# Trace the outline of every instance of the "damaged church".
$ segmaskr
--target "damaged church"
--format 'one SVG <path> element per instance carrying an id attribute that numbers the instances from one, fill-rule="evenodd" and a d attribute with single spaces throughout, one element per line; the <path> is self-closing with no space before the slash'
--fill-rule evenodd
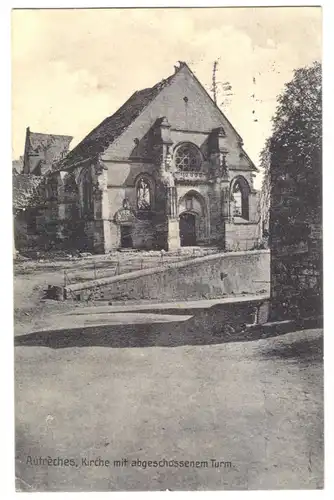
<path id="1" fill-rule="evenodd" d="M 258 194 L 253 185 L 257 169 L 244 150 L 242 139 L 190 69 L 186 63 L 180 63 L 172 75 L 150 88 L 135 92 L 116 113 L 106 119 L 94 129 L 72 150 L 67 150 L 72 138 L 68 136 L 55 136 L 48 148 L 33 149 L 32 143 L 44 134 L 32 134 L 28 128 L 23 173 L 43 176 L 43 203 L 37 211 L 34 226 L 36 235 L 43 233 L 56 247 L 70 248 L 97 253 L 104 253 L 121 248 L 174 250 L 184 246 L 218 246 L 227 250 L 244 250 L 254 248 L 259 240 L 259 211 Z"/>

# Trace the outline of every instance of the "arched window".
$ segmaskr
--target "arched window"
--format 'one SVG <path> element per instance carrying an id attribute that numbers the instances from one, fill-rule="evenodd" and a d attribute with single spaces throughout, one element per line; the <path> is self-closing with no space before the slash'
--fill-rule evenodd
<path id="1" fill-rule="evenodd" d="M 71 174 L 67 174 L 64 179 L 64 192 L 70 195 L 77 195 L 78 193 L 78 187 L 76 183 L 75 178 L 73 173 L 69 173 Z"/>
<path id="2" fill-rule="evenodd" d="M 239 183 L 237 181 L 234 186 L 233 193 L 233 202 L 234 200 L 233 213 L 234 217 L 242 217 L 242 195 Z"/>
<path id="3" fill-rule="evenodd" d="M 230 212 L 231 216 L 236 217 L 240 217 L 246 220 L 249 220 L 249 198 L 250 190 L 249 185 L 247 181 L 244 177 L 240 176 L 232 181 L 231 188 L 231 198 Z"/>
<path id="4" fill-rule="evenodd" d="M 93 194 L 92 177 L 90 169 L 88 169 L 85 173 L 82 180 L 83 184 L 83 211 L 85 215 L 92 215 L 93 213 Z"/>
<path id="5" fill-rule="evenodd" d="M 136 190 L 137 210 L 148 211 L 152 209 L 152 191 L 150 183 L 145 177 L 140 177 L 136 184 Z"/>
<path id="6" fill-rule="evenodd" d="M 190 143 L 184 143 L 176 148 L 174 156 L 176 166 L 179 170 L 184 171 L 199 171 L 201 167 L 202 159 L 201 153 L 198 148 L 194 144 Z"/>
<path id="7" fill-rule="evenodd" d="M 46 190 L 47 196 L 49 200 L 54 201 L 58 199 L 58 181 L 56 176 L 52 175 L 47 178 L 46 183 Z"/>

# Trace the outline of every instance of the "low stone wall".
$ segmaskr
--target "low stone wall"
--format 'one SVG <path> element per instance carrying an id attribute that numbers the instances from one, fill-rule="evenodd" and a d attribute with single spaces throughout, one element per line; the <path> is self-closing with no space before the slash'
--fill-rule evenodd
<path id="1" fill-rule="evenodd" d="M 175 300 L 206 299 L 227 296 L 262 293 L 269 293 L 270 269 L 270 255 L 268 250 L 256 250 L 258 251 L 221 253 L 197 258 L 164 266 L 140 270 L 117 276 L 98 279 L 67 286 L 64 290 L 64 298 L 78 300 L 100 299 L 109 300 L 120 300 L 153 299 L 161 301 Z"/>

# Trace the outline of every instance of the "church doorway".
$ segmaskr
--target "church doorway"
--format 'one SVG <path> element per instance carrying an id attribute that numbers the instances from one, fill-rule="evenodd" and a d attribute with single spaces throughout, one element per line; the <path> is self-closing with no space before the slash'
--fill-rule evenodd
<path id="1" fill-rule="evenodd" d="M 133 245 L 131 231 L 131 226 L 129 225 L 122 225 L 120 226 L 121 236 L 121 248 L 132 248 Z"/>
<path id="2" fill-rule="evenodd" d="M 196 218 L 194 214 L 188 213 L 186 212 L 180 215 L 179 227 L 180 231 L 180 240 L 181 246 L 196 246 Z"/>
<path id="3" fill-rule="evenodd" d="M 198 192 L 192 189 L 179 197 L 178 206 L 180 237 L 180 242 L 181 246 L 197 246 L 206 244 L 209 240 L 209 232 L 208 223 L 209 221 L 205 198 Z"/>

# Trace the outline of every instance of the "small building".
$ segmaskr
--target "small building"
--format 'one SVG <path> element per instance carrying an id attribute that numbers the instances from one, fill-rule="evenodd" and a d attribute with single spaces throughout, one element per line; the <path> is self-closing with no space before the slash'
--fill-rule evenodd
<path id="1" fill-rule="evenodd" d="M 40 222 L 60 244 L 82 250 L 104 253 L 121 248 L 176 250 L 182 246 L 218 246 L 232 250 L 254 249 L 258 241 L 259 217 L 258 192 L 254 189 L 253 182 L 257 169 L 243 148 L 242 138 L 208 94 L 186 63 L 180 63 L 172 75 L 150 88 L 135 92 L 116 113 L 104 120 L 63 158 L 53 164 L 53 168 L 47 175 L 45 196 L 47 208 Z M 25 166 L 32 173 L 44 163 L 32 154 L 25 153 Z M 30 133 L 29 140 L 32 145 L 27 151 L 37 151 L 33 144 L 38 144 Z M 69 145 L 68 138 L 58 143 Z"/>

